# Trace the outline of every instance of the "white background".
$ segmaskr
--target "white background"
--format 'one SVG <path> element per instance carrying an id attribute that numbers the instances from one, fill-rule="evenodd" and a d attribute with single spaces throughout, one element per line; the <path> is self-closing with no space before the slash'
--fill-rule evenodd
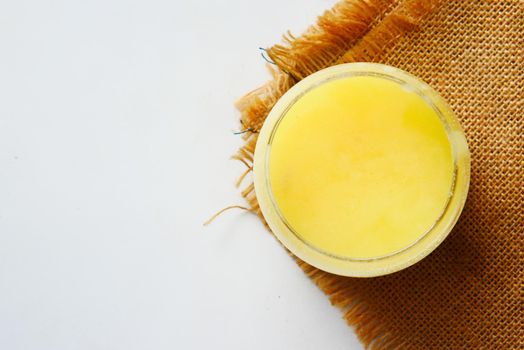
<path id="1" fill-rule="evenodd" d="M 342 319 L 340 314 L 304 275 L 253 215 L 239 211 L 228 211 L 205 229 L 201 223 L 223 206 L 243 203 L 233 183 L 243 170 L 243 165 L 228 159 L 240 144 L 240 137 L 231 133 L 238 128 L 238 115 L 233 106 L 235 99 L 269 79 L 257 47 L 275 44 L 288 28 L 297 34 L 335 2 L 326 0 L 205 1 L 149 0 L 137 1 L 109 0 L 80 1 L 4 0 L 0 2 L 0 348 L 12 350 L 127 349 L 361 349 L 353 332 Z"/>

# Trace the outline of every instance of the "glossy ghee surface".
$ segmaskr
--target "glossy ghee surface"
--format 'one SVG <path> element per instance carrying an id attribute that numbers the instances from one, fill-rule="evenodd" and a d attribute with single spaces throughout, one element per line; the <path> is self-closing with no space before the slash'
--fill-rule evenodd
<path id="1" fill-rule="evenodd" d="M 389 255 L 409 247 L 431 229 L 442 215 L 452 192 L 454 169 L 452 148 L 443 122 L 435 110 L 424 98 L 395 81 L 373 76 L 349 76 L 330 80 L 310 89 L 297 99 L 282 116 L 272 133 L 267 161 L 270 192 L 282 218 L 301 240 L 318 250 L 331 255 L 345 258 L 370 259 Z"/>

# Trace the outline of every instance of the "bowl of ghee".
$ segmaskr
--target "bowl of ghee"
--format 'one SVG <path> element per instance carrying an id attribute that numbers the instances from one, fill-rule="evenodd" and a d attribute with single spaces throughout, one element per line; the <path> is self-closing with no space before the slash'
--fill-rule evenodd
<path id="1" fill-rule="evenodd" d="M 286 248 L 305 262 L 325 271 L 343 276 L 366 277 L 385 275 L 411 266 L 432 252 L 447 236 L 457 221 L 466 201 L 470 174 L 470 156 L 464 132 L 452 110 L 436 91 L 415 76 L 394 67 L 372 63 L 351 63 L 331 67 L 312 74 L 295 85 L 278 100 L 265 121 L 258 138 L 254 159 L 254 179 L 256 195 L 263 215 L 273 232 Z"/>

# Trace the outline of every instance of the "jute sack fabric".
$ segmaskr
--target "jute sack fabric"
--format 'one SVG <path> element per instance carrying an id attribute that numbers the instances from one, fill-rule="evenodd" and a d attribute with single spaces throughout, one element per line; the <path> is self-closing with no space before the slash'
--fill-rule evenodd
<path id="1" fill-rule="evenodd" d="M 251 171 L 257 133 L 276 100 L 299 80 L 320 69 L 343 62 L 369 61 L 385 63 L 405 70 L 421 78 L 437 90 L 449 102 L 465 129 L 472 157 L 470 190 L 465 209 L 454 230 L 438 249 L 422 261 L 407 269 L 387 276 L 369 279 L 347 278 L 326 273 L 296 259 L 301 268 L 343 313 L 344 320 L 353 327 L 364 345 L 372 349 L 524 349 L 524 173 L 523 169 L 524 133 L 524 2 L 517 0 L 498 1 L 344 0 L 318 18 L 318 22 L 300 37 L 285 35 L 283 44 L 270 47 L 266 53 L 275 64 L 271 69 L 274 78 L 263 86 L 251 92 L 237 102 L 244 133 L 245 144 L 234 157 L 246 163 L 247 169 L 238 182 L 247 181 L 246 175 Z M 243 186 L 242 193 L 253 211 L 263 220 L 252 184 Z"/>

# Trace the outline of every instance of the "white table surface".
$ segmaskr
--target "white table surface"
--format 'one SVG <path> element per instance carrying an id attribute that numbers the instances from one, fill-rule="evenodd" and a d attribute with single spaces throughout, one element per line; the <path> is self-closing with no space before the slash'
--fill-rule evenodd
<path id="1" fill-rule="evenodd" d="M 330 0 L 202 1 L 48 0 L 0 1 L 0 348 L 12 350 L 126 349 L 362 349 L 354 334 L 325 296 L 310 282 L 253 215 L 239 211 L 225 213 L 206 229 L 201 225 L 216 209 L 243 202 L 233 183 L 243 170 L 241 164 L 228 159 L 240 144 L 240 137 L 232 134 L 238 127 L 233 101 L 269 78 L 257 47 L 275 44 L 288 28 L 297 34 L 335 2 Z"/>

